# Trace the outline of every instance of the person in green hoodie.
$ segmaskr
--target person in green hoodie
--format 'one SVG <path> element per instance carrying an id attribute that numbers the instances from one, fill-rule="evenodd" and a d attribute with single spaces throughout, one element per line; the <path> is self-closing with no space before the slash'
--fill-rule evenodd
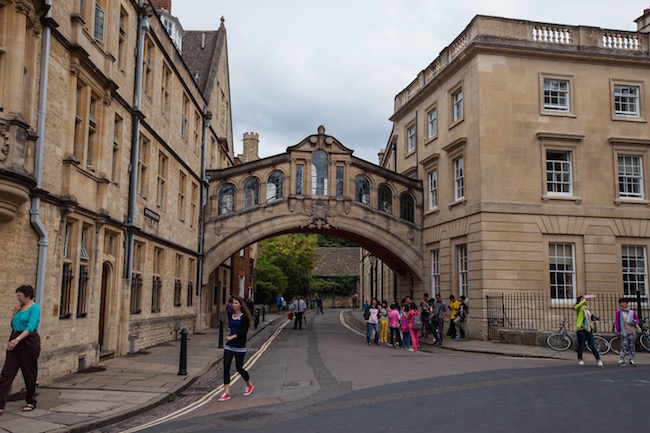
<path id="1" fill-rule="evenodd" d="M 578 347 L 577 352 L 578 354 L 579 366 L 583 366 L 584 362 L 582 356 L 585 343 L 588 344 L 597 362 L 599 367 L 604 367 L 594 341 L 593 333 L 592 318 L 593 317 L 587 306 L 587 299 L 591 299 L 595 298 L 595 295 L 583 295 L 577 297 L 577 302 L 574 307 L 577 316 L 576 325 L 578 341 Z"/>

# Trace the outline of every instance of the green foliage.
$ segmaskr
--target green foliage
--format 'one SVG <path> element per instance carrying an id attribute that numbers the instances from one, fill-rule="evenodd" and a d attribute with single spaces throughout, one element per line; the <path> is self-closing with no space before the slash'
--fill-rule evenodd
<path id="1" fill-rule="evenodd" d="M 274 303 L 277 295 L 286 292 L 288 285 L 287 277 L 286 276 L 279 267 L 269 262 L 267 257 L 263 258 L 259 256 L 257 263 L 257 288 L 256 292 L 257 302 L 264 303 Z"/>
<path id="2" fill-rule="evenodd" d="M 356 245 L 348 241 L 338 238 L 330 236 L 324 235 L 318 235 L 318 242 L 317 247 L 354 247 L 358 245 Z"/>
<path id="3" fill-rule="evenodd" d="M 355 291 L 357 278 L 355 276 L 344 275 L 333 278 L 312 278 L 311 285 L 309 293 L 317 293 L 322 296 L 327 295 L 343 296 L 352 295 Z"/>
<path id="4" fill-rule="evenodd" d="M 294 234 L 279 236 L 260 242 L 257 273 L 258 294 L 261 286 L 266 293 L 271 293 L 275 296 L 280 293 L 284 293 L 286 299 L 291 299 L 292 295 L 309 293 L 311 274 L 314 264 L 315 250 L 317 239 L 316 235 Z M 280 273 L 284 275 L 285 280 L 278 277 Z M 261 264 L 263 272 L 259 273 Z"/>

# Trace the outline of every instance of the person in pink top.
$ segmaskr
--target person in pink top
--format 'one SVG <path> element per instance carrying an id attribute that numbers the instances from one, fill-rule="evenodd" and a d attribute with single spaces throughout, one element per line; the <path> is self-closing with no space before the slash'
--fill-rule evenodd
<path id="1" fill-rule="evenodd" d="M 414 330 L 412 326 L 414 316 L 419 315 L 418 309 L 416 304 L 413 301 L 410 306 L 409 317 L 409 331 L 411 336 L 413 351 L 417 352 L 419 345 L 419 330 Z"/>
<path id="2" fill-rule="evenodd" d="M 390 331 L 389 347 L 399 347 L 401 342 L 400 335 L 400 318 L 399 311 L 396 304 L 391 304 L 389 313 L 388 314 L 388 324 Z"/>

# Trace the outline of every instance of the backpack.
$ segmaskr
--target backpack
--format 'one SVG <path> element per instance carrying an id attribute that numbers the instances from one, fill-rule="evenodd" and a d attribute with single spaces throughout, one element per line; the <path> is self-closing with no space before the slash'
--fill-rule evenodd
<path id="1" fill-rule="evenodd" d="M 422 329 L 423 323 L 421 318 L 420 315 L 414 315 L 413 318 L 412 325 L 412 329 L 417 330 L 418 330 Z"/>

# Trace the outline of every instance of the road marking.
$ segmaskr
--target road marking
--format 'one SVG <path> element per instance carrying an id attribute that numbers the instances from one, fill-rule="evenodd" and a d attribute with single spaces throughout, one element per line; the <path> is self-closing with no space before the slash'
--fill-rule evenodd
<path id="1" fill-rule="evenodd" d="M 344 310 L 339 313 L 339 315 L 340 323 L 346 328 L 351 331 L 361 336 L 367 335 L 353 328 L 345 322 L 344 317 L 344 313 L 348 311 L 349 310 Z"/>
<path id="2" fill-rule="evenodd" d="M 160 418 L 137 427 L 122 431 L 121 433 L 132 433 L 144 430 L 178 418 L 194 411 L 204 406 L 210 402 L 224 390 L 224 385 L 221 384 L 200 399 L 190 404 L 184 408 Z M 244 369 L 249 370 L 256 362 L 268 348 L 273 341 L 279 334 L 291 321 L 285 321 L 276 330 L 264 343 L 259 350 L 254 353 L 244 365 Z M 236 372 L 231 381 L 231 385 L 237 382 L 242 377 Z"/>

